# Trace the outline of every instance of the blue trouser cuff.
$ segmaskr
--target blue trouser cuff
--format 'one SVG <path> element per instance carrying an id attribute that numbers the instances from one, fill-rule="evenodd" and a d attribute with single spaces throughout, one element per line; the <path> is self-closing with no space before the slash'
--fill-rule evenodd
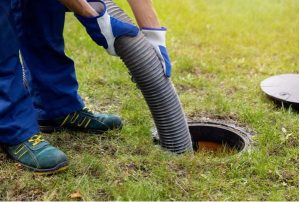
<path id="1" fill-rule="evenodd" d="M 78 111 L 84 108 L 84 106 L 85 106 L 83 102 L 77 102 L 72 105 L 63 106 L 63 107 L 55 109 L 53 109 L 50 111 L 44 111 L 40 108 L 36 108 L 36 111 L 38 115 L 38 120 L 46 120 L 58 118 L 66 116 L 70 113 L 77 111 Z"/>

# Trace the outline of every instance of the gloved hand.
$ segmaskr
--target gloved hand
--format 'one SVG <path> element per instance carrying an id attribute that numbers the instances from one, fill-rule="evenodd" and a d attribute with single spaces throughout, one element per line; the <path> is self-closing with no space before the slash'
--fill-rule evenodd
<path id="1" fill-rule="evenodd" d="M 80 16 L 75 14 L 79 21 L 85 26 L 86 30 L 93 40 L 99 45 L 104 47 L 110 55 L 118 56 L 115 51 L 114 44 L 116 38 L 121 36 L 125 36 L 134 37 L 138 35 L 139 29 L 135 26 L 131 24 L 120 21 L 110 16 L 107 11 L 106 6 L 104 2 L 100 0 L 88 0 L 88 2 L 94 5 L 98 3 L 103 5 L 104 9 L 98 16 L 94 17 L 86 17 Z"/>
<path id="2" fill-rule="evenodd" d="M 156 51 L 163 65 L 164 70 L 166 77 L 170 77 L 171 75 L 171 71 L 172 67 L 166 47 L 166 33 L 167 29 L 163 27 L 158 29 L 148 28 L 143 28 L 141 29 L 147 40 L 152 44 Z"/>

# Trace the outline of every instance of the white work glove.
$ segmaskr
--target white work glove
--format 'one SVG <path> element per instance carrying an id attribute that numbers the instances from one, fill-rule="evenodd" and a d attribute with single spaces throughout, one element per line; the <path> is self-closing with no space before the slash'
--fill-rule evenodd
<path id="1" fill-rule="evenodd" d="M 156 51 L 163 65 L 165 75 L 169 78 L 171 75 L 172 66 L 169 57 L 166 47 L 166 35 L 167 29 L 163 27 L 159 28 L 142 28 L 141 30 L 150 44 L 152 44 L 152 45 Z"/>
<path id="2" fill-rule="evenodd" d="M 87 32 L 95 42 L 99 45 L 104 47 L 110 55 L 117 56 L 114 46 L 115 39 L 118 37 L 125 36 L 134 37 L 138 35 L 139 29 L 135 26 L 131 24 L 123 22 L 110 16 L 107 11 L 105 3 L 101 0 L 87 0 L 87 2 L 95 6 L 98 4 L 103 4 L 104 9 L 98 16 L 94 17 L 85 17 L 75 14 L 78 19 L 85 27 Z"/>

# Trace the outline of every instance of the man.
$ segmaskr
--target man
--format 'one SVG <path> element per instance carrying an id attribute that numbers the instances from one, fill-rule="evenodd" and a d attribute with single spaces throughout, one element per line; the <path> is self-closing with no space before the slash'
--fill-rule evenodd
<path id="1" fill-rule="evenodd" d="M 37 114 L 41 131 L 46 132 L 58 131 L 64 129 L 96 133 L 101 133 L 108 130 L 122 127 L 121 119 L 117 116 L 109 115 L 95 114 L 84 108 L 84 104 L 77 91 L 78 85 L 76 80 L 73 61 L 66 56 L 64 52 L 63 28 L 64 24 L 65 7 L 54 0 L 45 0 L 41 1 L 31 0 L 12 0 L 12 9 L 8 9 L 9 0 L 1 1 L 1 9 L 6 12 L 1 12 L 0 29 L 5 26 L 10 26 L 10 30 L 1 31 L 1 44 L 5 44 L 1 48 L 0 59 L 0 143 L 5 145 L 6 152 L 15 160 L 34 171 L 45 173 L 51 173 L 66 169 L 68 161 L 64 153 L 49 144 L 38 134 L 38 129 L 35 115 L 33 111 L 32 101 Z M 117 36 L 136 36 L 138 32 L 137 28 L 131 25 L 117 21 L 109 16 L 105 10 L 105 4 L 98 0 L 92 0 L 89 5 L 85 0 L 62 0 L 61 2 L 77 13 L 78 18 L 105 17 L 109 20 L 99 25 L 96 42 L 107 49 L 109 53 L 114 55 L 113 41 Z M 165 29 L 161 29 L 154 11 L 151 5 L 151 0 L 128 0 L 137 18 L 139 25 L 155 29 L 149 32 L 145 31 L 150 37 L 158 34 L 164 40 Z M 22 87 L 20 64 L 18 57 L 19 44 L 16 38 L 16 33 L 19 35 L 23 64 L 29 72 L 29 84 L 31 99 Z M 90 5 L 100 2 L 102 6 L 97 13 Z M 156 46 L 165 44 L 153 43 L 156 49 L 163 60 L 168 58 L 162 56 L 161 51 Z M 8 44 L 14 44 L 10 53 L 5 53 Z M 10 73 L 14 73 L 11 77 L 5 75 Z M 116 30 L 109 33 L 105 30 Z"/>

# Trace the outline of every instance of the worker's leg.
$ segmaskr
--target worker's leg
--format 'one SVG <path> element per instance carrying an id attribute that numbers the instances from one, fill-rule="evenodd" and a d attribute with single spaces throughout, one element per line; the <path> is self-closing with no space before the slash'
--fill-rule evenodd
<path id="1" fill-rule="evenodd" d="M 35 134 L 38 133 L 37 123 L 32 102 L 23 84 L 22 77 L 22 68 L 19 59 L 19 46 L 14 26 L 12 22 L 13 21 L 10 15 L 10 0 L 1 0 L 0 3 L 0 65 L 0 143 L 7 145 L 16 145 L 28 139 Z"/>
<path id="2" fill-rule="evenodd" d="M 122 127 L 122 123 L 120 118 L 116 116 L 110 115 L 97 114 L 93 113 L 87 109 L 83 109 L 83 103 L 77 92 L 78 86 L 75 75 L 74 64 L 64 53 L 63 27 L 64 25 L 65 9 L 58 1 L 50 0 L 37 1 L 35 0 L 26 0 L 27 4 L 24 8 L 23 20 L 24 30 L 22 37 L 22 44 L 21 49 L 24 60 L 24 64 L 31 74 L 31 79 L 29 79 L 29 84 L 34 101 L 34 104 L 38 111 L 40 128 L 42 132 L 51 132 L 64 129 L 77 130 L 94 133 L 101 133 L 113 129 Z"/>
<path id="3" fill-rule="evenodd" d="M 33 99 L 35 108 L 37 109 L 39 119 L 50 119 L 58 117 L 62 117 L 72 112 L 77 111 L 82 109 L 84 105 L 82 100 L 78 94 L 78 85 L 76 78 L 73 61 L 64 54 L 64 46 L 63 31 L 65 15 L 65 8 L 56 0 L 44 0 L 40 1 L 32 0 L 25 0 L 26 4 L 23 7 L 22 24 L 24 28 L 21 38 L 21 51 L 24 62 L 24 66 L 29 70 L 31 76 L 29 77 L 30 89 L 31 95 Z"/>
<path id="4" fill-rule="evenodd" d="M 22 69 L 19 58 L 19 45 L 16 32 L 15 22 L 11 16 L 11 3 L 18 3 L 17 1 L 5 0 L 1 0 L 0 3 L 0 59 L 0 143 L 3 147 L 6 153 L 13 159 L 20 164 L 34 171 L 39 172 L 44 174 L 53 173 L 66 169 L 68 165 L 68 161 L 66 155 L 58 149 L 52 146 L 39 135 L 34 135 L 38 133 L 38 125 L 32 102 L 28 92 L 23 85 L 22 74 Z"/>

